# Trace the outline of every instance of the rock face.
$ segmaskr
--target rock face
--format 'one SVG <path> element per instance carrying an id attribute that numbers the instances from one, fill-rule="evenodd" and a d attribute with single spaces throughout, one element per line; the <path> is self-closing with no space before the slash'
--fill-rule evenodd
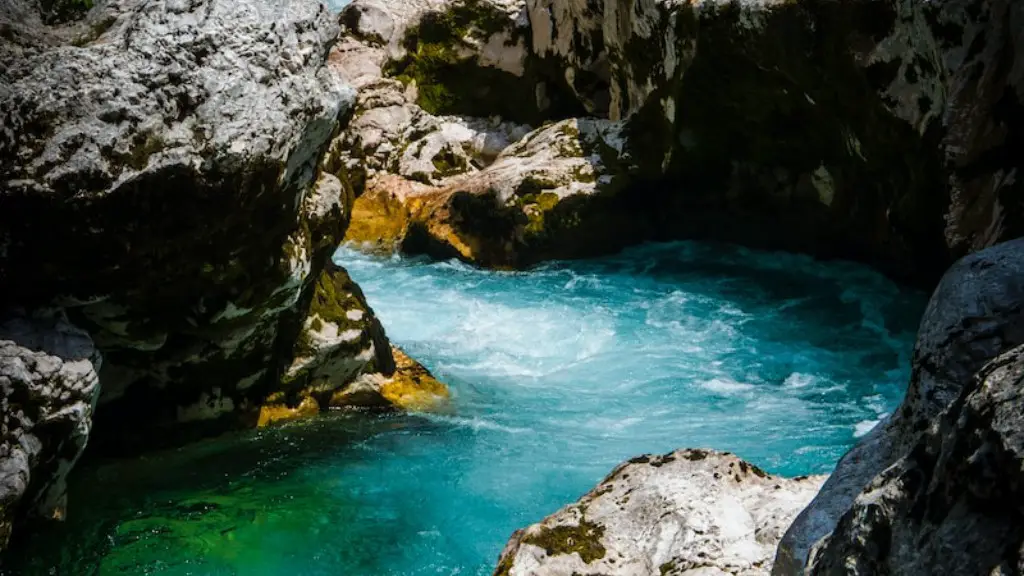
<path id="1" fill-rule="evenodd" d="M 616 192 L 623 184 L 616 173 L 618 149 L 622 143 L 618 125 L 607 120 L 570 120 L 552 124 L 527 134 L 518 142 L 507 147 L 488 166 L 446 179 L 436 186 L 415 184 L 393 176 L 377 174 L 370 178 L 365 193 L 356 201 L 355 212 L 368 215 L 362 224 L 351 229 L 346 239 L 378 245 L 397 245 L 407 253 L 425 253 L 440 258 L 455 257 L 490 267 L 519 268 L 544 260 L 598 254 L 640 238 L 644 216 L 620 205 Z"/>
<path id="2" fill-rule="evenodd" d="M 87 334 L 73 327 L 61 315 L 47 317 L 23 318 L 9 321 L 0 326 L 0 463 L 0 548 L 5 546 L 11 534 L 14 522 L 20 512 L 51 518 L 62 518 L 66 503 L 66 475 L 84 450 L 92 422 L 93 409 L 100 390 L 96 371 L 100 365 L 100 357 Z"/>
<path id="3" fill-rule="evenodd" d="M 904 457 L 871 481 L 839 522 L 834 532 L 814 548 L 808 570 L 813 575 L 924 574 L 974 575 L 979 574 L 1019 574 L 1024 572 L 1024 477 L 1024 347 L 1017 347 L 987 364 L 946 411 Z"/>
<path id="4" fill-rule="evenodd" d="M 363 373 L 392 373 L 395 365 L 384 333 L 358 288 L 329 257 L 346 230 L 354 192 L 347 171 L 327 149 L 354 106 L 355 94 L 326 57 L 339 36 L 336 18 L 317 2 L 296 0 L 245 3 L 203 0 L 193 2 L 112 0 L 92 10 L 84 21 L 61 27 L 43 26 L 31 8 L 14 0 L 4 0 L 0 11 L 6 35 L 0 46 L 0 266 L 4 303 L 30 308 L 59 306 L 92 337 L 105 358 L 94 443 L 122 451 L 185 440 L 234 426 L 256 424 L 263 404 L 291 409 L 312 401 L 326 410 L 328 397 Z"/>
<path id="5" fill-rule="evenodd" d="M 0 333 L 4 411 L 0 535 L 5 541 L 16 516 L 32 511 L 49 518 L 63 515 L 63 479 L 85 444 L 109 455 L 173 445 L 235 427 L 263 425 L 340 406 L 429 407 L 447 396 L 446 389 L 410 358 L 397 365 L 389 342 L 359 288 L 330 257 L 347 228 L 355 187 L 332 142 L 352 113 L 356 95 L 328 55 L 340 32 L 335 16 L 314 0 L 231 1 L 111 0 L 80 16 L 55 4 L 0 0 L 0 321 L 16 308 L 69 318 L 49 327 Z M 90 362 L 94 343 L 105 362 Z M 53 345 L 72 341 L 75 349 Z"/>
<path id="6" fill-rule="evenodd" d="M 616 0 L 586 3 L 563 0 L 528 0 L 534 50 L 558 60 L 569 76 L 591 71 L 605 81 L 588 85 L 591 99 L 608 94 L 610 118 L 628 120 L 629 147 L 641 174 L 679 182 L 678 188 L 664 197 L 667 233 L 721 238 L 867 260 L 898 274 L 935 277 L 958 256 L 1024 234 L 1020 159 L 1009 153 L 1023 129 L 1024 69 L 1021 65 L 1024 7 L 1011 1 L 875 2 L 646 2 L 627 10 Z"/>
<path id="7" fill-rule="evenodd" d="M 370 248 L 430 254 L 442 258 L 456 257 L 490 267 L 523 267 L 541 260 L 601 253 L 641 239 L 646 215 L 627 206 L 618 192 L 625 186 L 622 123 L 593 118 L 564 120 L 538 128 L 469 114 L 507 114 L 505 108 L 482 108 L 488 97 L 464 91 L 470 84 L 494 88 L 486 79 L 493 73 L 514 78 L 517 85 L 531 85 L 528 74 L 541 68 L 524 63 L 513 67 L 508 62 L 527 59 L 520 39 L 525 33 L 525 11 L 515 17 L 514 3 L 482 2 L 438 2 L 426 13 L 414 2 L 388 4 L 387 8 L 371 2 L 354 2 L 342 15 L 348 34 L 331 55 L 347 81 L 359 89 L 356 111 L 348 129 L 334 142 L 341 162 L 358 184 L 354 223 L 346 239 Z M 521 109 L 535 104 L 532 94 L 525 104 L 504 90 L 494 103 L 514 103 Z M 513 119 L 539 120 L 552 102 L 544 101 L 530 118 L 511 113 Z M 509 49 L 499 57 L 492 53 L 497 45 Z M 465 115 L 442 115 L 450 109 Z"/>
<path id="8" fill-rule="evenodd" d="M 761 575 L 769 573 L 776 544 L 795 514 L 813 497 L 824 477 L 789 479 L 772 476 L 730 454 L 697 450 L 683 450 L 662 456 L 641 456 L 619 466 L 589 494 L 539 523 L 515 533 L 502 554 L 495 576 L 556 576 L 613 574 L 625 576 Z"/>
<path id="9" fill-rule="evenodd" d="M 1024 239 L 1018 239 L 965 257 L 947 272 L 933 296 L 923 318 L 913 360 L 912 379 L 904 402 L 891 418 L 877 427 L 842 458 L 833 474 L 812 503 L 797 518 L 781 543 L 774 574 L 800 574 L 812 545 L 835 529 L 837 523 L 856 500 L 865 498 L 862 490 L 878 475 L 902 458 L 917 452 L 921 435 L 963 392 L 974 376 L 986 363 L 1004 351 L 1024 343 Z"/>
<path id="10" fill-rule="evenodd" d="M 607 195 L 580 216 L 580 231 L 628 206 L 639 231 L 604 223 L 607 250 L 643 238 L 709 238 L 867 261 L 903 279 L 931 284 L 957 257 L 1024 233 L 1020 158 L 1010 152 L 1023 129 L 1022 101 L 1020 6 L 1009 1 L 913 2 L 653 1 L 624 5 L 614 0 L 581 3 L 567 0 L 437 0 L 426 10 L 413 0 L 384 4 L 356 0 L 346 12 L 353 44 L 374 47 L 379 78 L 369 101 L 388 104 L 368 118 L 368 149 L 356 154 L 372 173 L 395 176 L 374 186 L 389 191 L 407 189 L 409 179 L 436 186 L 455 173 L 468 178 L 489 163 L 454 149 L 455 162 L 408 161 L 423 149 L 436 159 L 445 137 L 423 137 L 424 115 L 499 116 L 532 125 L 578 116 L 594 116 L 614 123 L 620 144 L 611 148 L 619 200 L 606 203 Z M 548 256 L 521 242 L 514 257 L 498 261 L 459 254 L 483 265 L 526 265 Z M 563 246 L 562 255 L 579 255 L 581 243 Z M 371 203 L 383 220 L 396 211 L 380 213 L 383 194 Z M 381 141 L 390 161 L 378 161 Z M 374 137 L 404 133 L 415 138 Z M 380 97 L 384 85 L 392 96 Z"/>

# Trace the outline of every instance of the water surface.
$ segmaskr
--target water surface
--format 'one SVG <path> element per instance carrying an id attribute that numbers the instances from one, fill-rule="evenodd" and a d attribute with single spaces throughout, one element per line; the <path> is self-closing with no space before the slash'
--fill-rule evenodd
<path id="1" fill-rule="evenodd" d="M 361 286 L 393 339 L 453 387 L 453 415 L 368 417 L 341 414 L 261 432 L 237 434 L 136 461 L 87 466 L 73 483 L 71 519 L 63 528 L 36 537 L 20 568 L 25 574 L 287 575 L 489 575 L 509 534 L 579 497 L 621 460 L 646 452 L 666 452 L 679 447 L 711 447 L 732 451 L 771 471 L 791 475 L 827 472 L 850 445 L 899 402 L 909 375 L 909 354 L 924 298 L 861 266 L 698 243 L 641 246 L 607 259 L 547 265 L 526 273 L 486 272 L 459 263 L 373 258 L 342 248 L 335 257 Z"/>

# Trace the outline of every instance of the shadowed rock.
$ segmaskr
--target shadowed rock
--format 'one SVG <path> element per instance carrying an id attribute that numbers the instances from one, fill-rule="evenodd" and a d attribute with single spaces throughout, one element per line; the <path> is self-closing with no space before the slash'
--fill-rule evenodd
<path id="1" fill-rule="evenodd" d="M 987 364 L 946 411 L 902 458 L 871 481 L 840 520 L 834 532 L 813 548 L 807 572 L 812 575 L 941 574 L 960 576 L 1024 573 L 1024 543 L 1024 347 L 1016 347 Z"/>
<path id="2" fill-rule="evenodd" d="M 923 318 L 912 362 L 912 379 L 903 404 L 889 419 L 879 425 L 843 457 L 817 497 L 797 518 L 781 543 L 774 574 L 797 574 L 801 571 L 811 548 L 819 539 L 829 534 L 872 479 L 911 451 L 939 415 L 963 392 L 979 369 L 1000 353 L 1024 342 L 1024 239 L 1004 243 L 962 259 L 947 272 L 933 296 Z"/>

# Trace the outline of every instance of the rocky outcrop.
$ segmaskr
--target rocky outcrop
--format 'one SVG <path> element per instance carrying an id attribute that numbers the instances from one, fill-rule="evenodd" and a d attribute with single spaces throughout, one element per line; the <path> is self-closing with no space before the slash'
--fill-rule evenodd
<path id="1" fill-rule="evenodd" d="M 353 109 L 356 95 L 327 57 L 338 36 L 337 18 L 316 2 L 285 0 L 247 4 L 209 0 L 188 3 L 119 1 L 103 2 L 82 21 L 63 27 L 46 27 L 19 0 L 3 0 L 5 41 L 0 43 L 0 269 L 4 303 L 30 308 L 61 306 L 92 338 L 105 357 L 94 444 L 118 450 L 148 448 L 259 421 L 261 405 L 295 407 L 329 397 L 364 373 L 393 373 L 394 361 L 384 333 L 357 286 L 329 258 L 347 228 L 354 192 L 352 178 L 327 148 Z"/>
<path id="2" fill-rule="evenodd" d="M 1024 477 L 1024 347 L 1016 347 L 986 365 L 947 410 L 900 460 L 872 480 L 837 524 L 836 530 L 813 549 L 807 572 L 814 575 L 925 574 L 971 575 L 982 574 L 1019 574 L 1024 572 Z"/>
<path id="3" fill-rule="evenodd" d="M 124 454 L 176 444 L 236 427 L 263 425 L 344 405 L 425 408 L 441 404 L 447 389 L 410 358 L 397 365 L 389 342 L 359 288 L 331 258 L 348 225 L 356 184 L 331 143 L 353 111 L 356 92 L 344 83 L 338 63 L 327 58 L 340 33 L 337 19 L 323 6 L 310 0 L 232 1 L 109 0 L 67 24 L 51 25 L 74 15 L 20 0 L 0 0 L 0 315 L 15 308 L 70 318 L 81 330 L 59 322 L 42 336 L 27 330 L 0 333 L 4 413 L 0 535 L 6 541 L 12 522 L 26 512 L 54 518 L 63 515 L 63 479 L 86 443 L 103 454 Z M 334 401 L 355 386 L 362 401 Z M 102 366 L 89 360 L 94 346 L 104 357 Z M 74 351 L 52 345 L 75 340 Z"/>
<path id="4" fill-rule="evenodd" d="M 557 58 L 568 72 L 605 70 L 606 82 L 591 85 L 592 95 L 608 93 L 610 118 L 629 118 L 630 145 L 641 172 L 680 183 L 664 200 L 668 233 L 722 238 L 868 260 L 900 275 L 936 276 L 958 256 L 1024 234 L 1024 208 L 1021 204 L 1020 160 L 1009 153 L 1023 129 L 1024 75 L 1019 61 L 1024 38 L 1019 24 L 1024 8 L 1010 1 L 920 2 L 648 2 L 625 11 L 615 0 L 586 4 L 559 0 L 529 0 L 534 50 Z"/>
<path id="5" fill-rule="evenodd" d="M 369 180 L 365 194 L 356 200 L 355 211 L 366 216 L 362 224 L 349 230 L 348 240 L 375 245 L 396 245 L 408 253 L 426 253 L 438 258 L 458 258 L 490 267 L 519 268 L 547 259 L 576 257 L 605 252 L 641 238 L 645 218 L 616 195 L 623 182 L 617 170 L 621 143 L 619 125 L 603 120 L 567 120 L 535 130 L 502 151 L 492 163 L 482 169 L 446 179 L 436 186 L 415 184 L 389 175 L 375 175 Z"/>
<path id="6" fill-rule="evenodd" d="M 811 499 L 824 477 L 789 479 L 772 476 L 730 454 L 697 450 L 683 450 L 661 456 L 641 456 L 621 465 L 585 497 L 538 523 L 515 533 L 502 554 L 495 576 L 597 575 L 602 574 L 658 576 L 675 575 L 763 575 L 770 571 L 775 546 L 794 515 Z"/>
<path id="7" fill-rule="evenodd" d="M 644 2 L 627 9 L 618 2 L 439 0 L 426 9 L 412 0 L 382 5 L 356 0 L 346 12 L 354 42 L 376 46 L 384 79 L 393 94 L 404 91 L 406 112 L 388 111 L 386 124 L 412 127 L 421 123 L 423 114 L 495 115 L 531 124 L 587 115 L 620 123 L 615 170 L 626 198 L 591 209 L 589 215 L 600 220 L 628 205 L 641 220 L 641 238 L 709 238 L 867 261 L 898 277 L 930 285 L 958 256 L 1024 234 L 1019 158 L 1011 153 L 1021 126 L 1020 30 L 1013 25 L 1021 8 L 1010 2 L 732 2 Z M 376 164 L 372 170 L 436 185 L 444 172 L 397 161 Z M 515 261 L 524 265 L 546 257 L 521 244 Z M 474 162 L 470 153 L 450 164 L 463 175 Z M 390 143 L 400 156 L 409 156 L 409 143 Z M 402 190 L 404 182 L 386 181 L 379 187 Z M 508 58 L 488 57 L 497 45 Z M 634 241 L 627 233 L 610 249 Z M 434 155 L 440 146 L 422 144 Z M 581 255 L 566 245 L 564 255 Z M 537 85 L 536 95 L 520 94 Z"/>
<path id="8" fill-rule="evenodd" d="M 963 259 L 947 272 L 933 296 L 923 318 L 913 359 L 912 378 L 905 400 L 892 417 L 877 427 L 843 457 L 819 494 L 794 522 L 780 545 L 775 571 L 779 575 L 800 573 L 812 546 L 835 529 L 837 523 L 858 498 L 865 498 L 862 490 L 878 475 L 902 458 L 917 451 L 921 435 L 964 391 L 976 373 L 990 360 L 1009 349 L 1024 343 L 1024 238 L 973 254 Z"/>
<path id="9" fill-rule="evenodd" d="M 509 6 L 479 2 L 437 4 L 432 12 L 416 12 L 417 3 L 397 3 L 386 8 L 371 2 L 355 2 L 342 14 L 349 33 L 330 56 L 346 80 L 359 90 L 354 116 L 346 131 L 333 142 L 339 162 L 359 185 L 348 240 L 372 249 L 396 249 L 443 258 L 456 257 L 490 267 L 522 267 L 544 259 L 580 256 L 608 251 L 640 238 L 644 220 L 642 213 L 627 210 L 617 193 L 624 187 L 622 124 L 600 119 L 570 119 L 533 130 L 528 126 L 500 120 L 435 114 L 444 109 L 424 100 L 423 94 L 434 86 L 407 76 L 385 77 L 393 69 L 395 51 L 417 63 L 425 57 L 423 45 L 416 50 L 401 47 L 412 31 L 422 34 L 428 24 L 460 22 L 458 30 L 471 40 L 476 30 L 493 28 L 495 35 L 505 34 L 496 22 L 519 26 L 514 19 L 484 17 L 494 12 L 506 15 Z M 473 68 L 462 73 L 478 80 L 478 70 L 498 65 L 483 57 L 488 42 L 474 46 L 471 42 L 459 52 L 459 65 Z M 464 115 L 478 110 L 456 106 Z M 429 76 L 429 82 L 440 82 L 439 77 Z"/>
<path id="10" fill-rule="evenodd" d="M 66 476 L 84 449 L 92 423 L 93 410 L 99 391 L 97 372 L 100 366 L 100 357 L 86 333 L 70 325 L 61 314 L 12 319 L 0 325 L 0 549 L 6 545 L 17 517 L 24 512 L 50 519 L 64 517 L 66 501 Z"/>

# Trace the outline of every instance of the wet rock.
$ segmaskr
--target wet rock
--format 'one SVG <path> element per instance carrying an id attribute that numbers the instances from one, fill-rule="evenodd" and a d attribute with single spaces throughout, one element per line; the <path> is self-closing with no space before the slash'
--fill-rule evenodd
<path id="1" fill-rule="evenodd" d="M 64 517 L 66 502 L 66 476 L 84 450 L 92 424 L 93 409 L 100 390 L 96 371 L 100 368 L 100 357 L 88 335 L 70 324 L 61 313 L 28 317 L 20 316 L 0 324 L 0 550 L 6 545 L 17 519 L 24 514 L 57 519 Z"/>
<path id="2" fill-rule="evenodd" d="M 923 317 L 912 363 L 912 379 L 904 402 L 891 418 L 879 425 L 843 457 L 819 494 L 794 522 L 780 545 L 774 574 L 799 574 L 812 546 L 835 529 L 836 524 L 874 478 L 916 448 L 920 437 L 952 402 L 963 394 L 975 374 L 989 361 L 1004 351 L 1024 343 L 1024 239 L 1004 243 L 964 258 L 949 270 L 934 293 Z"/>
<path id="3" fill-rule="evenodd" d="M 730 454 L 700 450 L 682 450 L 662 456 L 641 456 L 621 465 L 585 497 L 538 523 L 515 533 L 503 552 L 494 576 L 597 575 L 760 575 L 769 573 L 776 544 L 792 518 L 814 496 L 824 477 L 789 479 L 772 476 Z"/>
<path id="4" fill-rule="evenodd" d="M 335 393 L 330 399 L 329 406 L 336 408 L 370 408 L 399 409 L 420 412 L 435 412 L 447 410 L 450 394 L 447 386 L 438 380 L 423 366 L 410 357 L 397 347 L 393 346 L 391 350 L 395 360 L 395 369 L 391 374 L 375 373 L 362 375 L 348 387 Z"/>
<path id="5" fill-rule="evenodd" d="M 1021 551 L 1024 546 L 1024 361 L 1024 347 L 1014 348 L 984 366 L 945 412 L 901 459 L 872 480 L 841 519 L 834 531 L 813 549 L 807 572 L 814 575 L 923 574 L 975 575 L 980 574 L 1020 574 L 1024 569 Z"/>

